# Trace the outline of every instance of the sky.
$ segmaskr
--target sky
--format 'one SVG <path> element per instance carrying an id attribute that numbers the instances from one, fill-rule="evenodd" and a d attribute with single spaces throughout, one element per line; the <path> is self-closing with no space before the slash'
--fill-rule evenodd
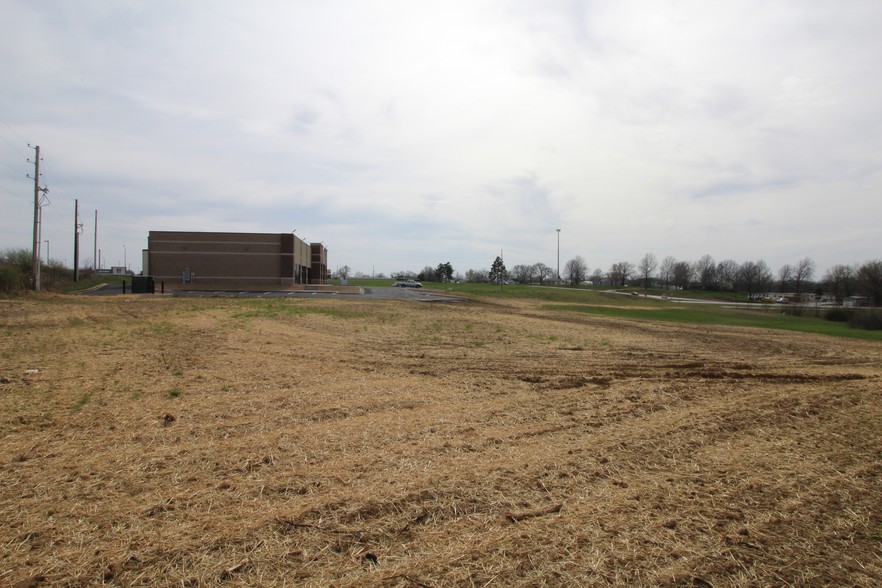
<path id="1" fill-rule="evenodd" d="M 0 0 L 0 250 L 33 247 L 34 146 L 40 145 L 47 203 L 42 210 L 42 236 L 51 258 L 73 265 L 75 199 L 80 203 L 80 265 L 91 265 L 95 246 L 95 210 L 102 267 L 125 264 L 139 272 L 149 230 L 290 233 L 329 248 L 329 267 L 385 275 L 450 261 L 456 271 L 487 269 L 501 253 L 507 267 L 541 262 L 553 268 L 579 255 L 593 272 L 623 260 L 637 264 L 646 253 L 693 262 L 705 254 L 738 262 L 764 260 L 773 270 L 810 256 L 821 275 L 828 267 L 882 258 L 882 40 L 882 1 L 866 1 L 488 0 L 249 0 Z"/>

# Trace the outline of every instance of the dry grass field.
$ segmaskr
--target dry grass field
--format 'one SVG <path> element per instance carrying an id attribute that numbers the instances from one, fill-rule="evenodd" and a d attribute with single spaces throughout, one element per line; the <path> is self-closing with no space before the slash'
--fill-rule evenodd
<path id="1" fill-rule="evenodd" d="M 452 304 L 359 300 L 235 300 L 129 296 L 99 298 L 45 295 L 0 301 L 0 585 L 7 586 L 546 586 L 882 586 L 882 344 L 769 330 L 615 320 L 541 309 L 530 301 L 461 302 Z"/>

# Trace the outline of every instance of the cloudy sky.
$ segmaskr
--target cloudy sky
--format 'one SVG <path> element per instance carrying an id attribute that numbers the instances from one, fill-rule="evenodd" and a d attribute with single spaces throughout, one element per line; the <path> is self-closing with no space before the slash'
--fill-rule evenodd
<path id="1" fill-rule="evenodd" d="M 646 252 L 692 261 L 708 253 L 716 259 L 765 260 L 773 269 L 809 256 L 821 272 L 835 264 L 882 259 L 882 2 L 869 1 L 682 1 L 284 0 L 0 0 L 0 249 L 33 246 L 32 145 L 40 145 L 50 204 L 43 209 L 42 239 L 50 241 L 50 257 L 73 263 L 74 198 L 79 199 L 84 230 L 81 259 L 92 259 L 95 210 L 103 266 L 127 263 L 137 272 L 149 230 L 291 232 L 329 247 L 331 269 L 344 264 L 364 273 L 412 270 L 450 260 L 456 271 L 487 268 L 502 250 L 507 266 L 541 262 L 555 268 L 560 231 L 560 263 L 581 254 L 592 271 L 619 261 L 637 262 Z"/>

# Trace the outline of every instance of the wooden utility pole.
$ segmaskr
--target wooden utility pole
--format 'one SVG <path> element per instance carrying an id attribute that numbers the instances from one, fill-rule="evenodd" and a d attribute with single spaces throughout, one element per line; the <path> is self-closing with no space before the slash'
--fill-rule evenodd
<path id="1" fill-rule="evenodd" d="M 78 213 L 78 199 L 75 199 L 75 220 L 74 227 L 75 231 L 74 248 L 74 282 L 78 282 L 79 254 L 79 243 L 80 227 Z"/>

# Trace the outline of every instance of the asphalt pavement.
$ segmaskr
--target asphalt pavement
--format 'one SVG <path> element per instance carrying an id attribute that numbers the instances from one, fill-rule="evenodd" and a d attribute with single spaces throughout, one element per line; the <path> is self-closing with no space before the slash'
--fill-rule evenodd
<path id="1" fill-rule="evenodd" d="M 340 294 L 332 292 L 300 291 L 232 291 L 210 290 L 179 290 L 165 294 L 177 297 L 221 298 L 331 298 L 361 300 L 370 299 L 404 300 L 426 302 L 455 302 L 464 300 L 464 298 L 438 290 L 422 288 L 374 287 L 363 287 L 363 294 Z M 78 293 L 85 295 L 123 295 L 123 286 L 119 284 L 107 284 Z M 131 285 L 127 283 L 125 293 L 131 295 Z"/>

